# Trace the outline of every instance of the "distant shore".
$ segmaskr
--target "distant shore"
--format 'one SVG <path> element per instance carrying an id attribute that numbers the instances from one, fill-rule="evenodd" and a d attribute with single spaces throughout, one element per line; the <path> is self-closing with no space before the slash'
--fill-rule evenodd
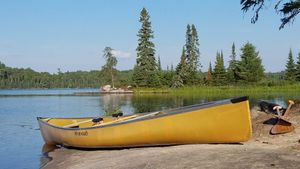
<path id="1" fill-rule="evenodd" d="M 0 92 L 0 96 L 6 96 L 4 97 L 15 96 L 97 96 L 105 94 L 163 94 L 186 95 L 195 95 L 208 96 L 206 97 L 213 96 L 220 96 L 220 95 L 228 97 L 240 95 L 249 95 L 253 96 L 258 95 L 274 95 L 278 94 L 283 95 L 293 94 L 296 92 L 300 93 L 300 84 L 289 84 L 291 85 L 275 86 L 262 86 L 248 85 L 242 86 L 244 85 L 238 86 L 193 86 L 178 88 L 135 88 L 131 90 L 133 91 L 127 92 L 103 92 L 92 90 L 94 91 L 75 91 L 72 93 L 36 93 L 8 94 Z M 13 90 L 34 90 L 36 89 L 10 89 Z M 52 89 L 41 89 L 39 88 L 35 90 L 54 90 Z M 70 90 L 74 89 L 75 90 L 79 88 L 66 88 Z M 9 89 L 1 89 L 4 90 L 11 90 Z M 57 89 L 60 90 L 62 89 Z"/>

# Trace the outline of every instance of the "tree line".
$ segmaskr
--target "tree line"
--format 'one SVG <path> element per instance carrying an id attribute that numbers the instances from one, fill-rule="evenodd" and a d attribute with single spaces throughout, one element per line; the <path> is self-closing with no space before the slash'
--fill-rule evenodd
<path id="1" fill-rule="evenodd" d="M 61 72 L 59 69 L 58 72 L 53 74 L 46 72 L 37 72 L 29 68 L 25 69 L 21 68 L 12 68 L 7 66 L 3 63 L 0 62 L 0 89 L 21 88 L 98 88 L 103 85 L 107 83 L 107 79 L 103 78 L 104 76 L 101 71 L 97 70 L 87 71 L 65 72 Z M 123 86 L 127 85 L 131 83 L 128 79 L 131 75 L 132 71 L 118 71 L 115 76 L 116 80 L 115 84 L 119 86 Z"/>
<path id="2" fill-rule="evenodd" d="M 290 49 L 285 71 L 276 73 L 264 73 L 264 69 L 261 58 L 255 46 L 248 42 L 242 46 L 240 58 L 238 61 L 234 42 L 231 48 L 231 52 L 229 66 L 225 67 L 223 50 L 217 51 L 216 54 L 214 64 L 210 63 L 207 71 L 201 72 L 200 53 L 200 46 L 197 28 L 193 23 L 186 26 L 185 39 L 185 44 L 183 45 L 179 63 L 174 67 L 169 65 L 166 70 L 162 69 L 160 56 L 156 56 L 155 45 L 152 41 L 154 37 L 154 32 L 151 26 L 150 16 L 147 10 L 143 8 L 140 14 L 140 19 L 141 27 L 137 34 L 138 39 L 136 64 L 132 70 L 122 71 L 117 70 L 116 66 L 118 62 L 112 51 L 112 47 L 106 47 L 103 52 L 106 63 L 102 66 L 101 70 L 69 72 L 61 72 L 59 69 L 57 73 L 51 74 L 47 72 L 37 72 L 29 68 L 25 69 L 11 68 L 0 62 L 0 88 L 93 88 L 97 88 L 106 84 L 110 84 L 114 87 L 124 87 L 130 85 L 137 87 L 173 87 L 196 86 L 202 86 L 213 85 L 217 86 L 230 85 L 251 84 L 259 82 L 266 79 L 274 81 L 284 80 L 292 82 L 296 81 L 300 81 L 300 52 L 298 55 L 297 62 L 295 63 Z"/>
<path id="3" fill-rule="evenodd" d="M 29 68 L 25 69 L 21 69 L 8 67 L 1 63 L 0 70 L 0 88 L 72 88 L 93 87 L 97 87 L 102 82 L 99 78 L 99 71 L 92 71 L 86 72 L 88 71 L 67 72 L 63 73 L 59 71 L 59 72 L 55 74 L 51 74 L 47 72 L 37 72 Z"/>

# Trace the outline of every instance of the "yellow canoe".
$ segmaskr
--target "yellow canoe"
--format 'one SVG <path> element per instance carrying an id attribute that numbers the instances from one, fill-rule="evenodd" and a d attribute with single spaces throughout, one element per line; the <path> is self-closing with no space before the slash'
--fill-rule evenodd
<path id="1" fill-rule="evenodd" d="M 234 143 L 247 141 L 251 138 L 252 130 L 249 106 L 248 97 L 235 98 L 201 104 L 194 105 L 168 110 L 161 112 L 156 112 L 145 114 L 138 114 L 119 118 L 107 117 L 103 117 L 103 123 L 94 125 L 91 118 L 47 118 L 37 117 L 42 135 L 46 143 L 52 145 L 59 145 L 83 148 L 102 148 L 125 147 L 183 144 L 206 143 Z"/>

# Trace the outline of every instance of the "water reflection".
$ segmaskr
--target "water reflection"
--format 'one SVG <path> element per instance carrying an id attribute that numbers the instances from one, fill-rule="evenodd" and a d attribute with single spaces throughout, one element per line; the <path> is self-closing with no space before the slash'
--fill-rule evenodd
<path id="1" fill-rule="evenodd" d="M 133 95 L 131 94 L 115 94 L 111 95 L 104 95 L 99 98 L 99 105 L 101 109 L 102 107 L 104 114 L 102 115 L 107 116 L 109 116 L 113 114 L 117 109 L 119 109 L 125 114 L 133 114 L 134 112 L 131 106 L 131 103 Z"/>
<path id="2" fill-rule="evenodd" d="M 186 97 L 182 96 L 162 95 L 146 95 L 140 96 L 142 95 L 137 95 L 132 98 L 132 106 L 134 109 L 135 113 L 151 112 L 156 111 L 173 108 L 179 107 L 191 104 L 200 103 L 206 102 L 206 99 L 200 98 Z"/>
<path id="3" fill-rule="evenodd" d="M 119 108 L 125 114 L 129 114 L 149 112 L 157 111 L 167 109 L 180 107 L 195 104 L 203 103 L 218 100 L 227 98 L 225 97 L 205 97 L 197 95 L 190 95 L 180 96 L 167 94 L 143 95 L 129 95 L 124 94 L 120 95 L 104 95 L 99 98 L 99 107 L 103 109 L 105 113 L 102 115 L 109 116 Z"/>
<path id="4" fill-rule="evenodd" d="M 127 95 L 105 95 L 100 98 L 100 107 L 107 112 L 103 115 L 110 115 L 118 108 L 120 108 L 122 112 L 126 112 L 123 114 L 130 114 L 139 113 L 150 112 L 180 107 L 195 104 L 204 103 L 229 98 L 240 97 L 236 95 L 228 96 L 213 96 L 215 97 L 207 96 L 207 97 L 199 95 L 175 95 L 167 94 L 131 95 Z M 249 97 L 250 105 L 251 107 L 256 105 L 261 100 L 265 100 L 269 101 L 285 106 L 288 99 L 300 99 L 294 96 L 287 95 L 281 94 L 279 96 L 269 95 L 254 95 Z"/>

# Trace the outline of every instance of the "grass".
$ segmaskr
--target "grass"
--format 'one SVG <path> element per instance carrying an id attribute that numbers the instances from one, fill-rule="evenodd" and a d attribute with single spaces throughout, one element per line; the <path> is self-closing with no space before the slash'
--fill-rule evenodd
<path id="1" fill-rule="evenodd" d="M 163 93 L 167 93 L 177 95 L 192 95 L 215 96 L 235 96 L 248 95 L 252 96 L 259 95 L 296 95 L 296 93 L 300 93 L 300 84 L 287 84 L 283 85 L 266 86 L 256 85 L 249 85 L 227 86 L 193 86 L 178 88 L 144 88 L 134 89 L 135 93 L 140 94 Z"/>

